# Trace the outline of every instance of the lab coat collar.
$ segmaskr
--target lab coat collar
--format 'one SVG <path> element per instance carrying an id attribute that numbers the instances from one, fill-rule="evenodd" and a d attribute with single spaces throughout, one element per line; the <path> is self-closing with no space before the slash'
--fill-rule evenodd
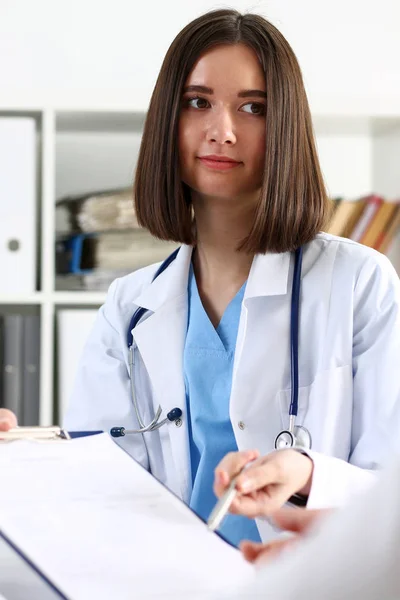
<path id="1" fill-rule="evenodd" d="M 292 281 L 295 259 L 294 252 L 286 252 L 282 253 L 269 253 L 256 255 L 252 264 L 245 292 L 244 300 L 256 297 L 280 295 L 284 295 L 291 292 L 292 286 Z M 321 243 L 311 242 L 303 246 L 303 256 L 301 274 L 302 280 L 318 259 L 321 253 Z"/>
<path id="2" fill-rule="evenodd" d="M 133 303 L 154 312 L 166 303 L 187 293 L 188 276 L 193 248 L 192 246 L 182 245 L 175 260 L 171 264 L 152 284 L 146 287 L 138 297 L 134 299 Z M 251 267 L 245 293 L 245 299 L 262 296 L 269 296 L 286 294 L 288 287 L 288 279 L 291 261 L 291 253 L 273 253 L 259 254 L 255 256 Z"/>
<path id="3" fill-rule="evenodd" d="M 171 300 L 175 299 L 187 293 L 187 287 L 188 277 L 193 247 L 186 245 L 182 245 L 175 259 L 164 272 L 159 275 L 150 285 L 146 287 L 138 297 L 133 300 L 134 304 L 154 312 L 159 308 Z"/>
<path id="4" fill-rule="evenodd" d="M 288 251 L 284 253 L 273 253 L 259 254 L 254 257 L 247 282 L 245 293 L 244 300 L 255 297 L 265 296 L 282 295 L 286 294 L 288 289 L 288 279 L 291 260 L 291 255 Z"/>

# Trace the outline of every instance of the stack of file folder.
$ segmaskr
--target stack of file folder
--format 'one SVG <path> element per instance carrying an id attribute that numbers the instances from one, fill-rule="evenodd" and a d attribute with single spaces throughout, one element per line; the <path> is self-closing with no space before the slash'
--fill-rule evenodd
<path id="1" fill-rule="evenodd" d="M 155 238 L 147 231 L 138 225 L 133 205 L 133 189 L 122 189 L 64 198 L 58 201 L 57 210 L 67 212 L 68 231 L 58 230 L 56 244 L 56 289 L 70 289 L 105 290 L 116 277 L 122 276 L 147 265 L 164 260 L 178 245 L 175 243 L 166 242 Z M 65 215 L 56 220 L 61 223 L 66 220 Z"/>

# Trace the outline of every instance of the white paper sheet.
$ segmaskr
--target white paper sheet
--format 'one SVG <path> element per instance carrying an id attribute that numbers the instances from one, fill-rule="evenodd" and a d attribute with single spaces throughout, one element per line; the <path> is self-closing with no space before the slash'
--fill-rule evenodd
<path id="1" fill-rule="evenodd" d="M 117 446 L 107 433 L 68 441 L 43 443 L 24 441 L 0 444 L 1 491 L 0 496 L 0 529 L 72 600 L 148 599 L 213 598 L 253 578 L 256 570 L 242 558 L 240 553 L 208 530 L 205 525 L 195 514 Z"/>

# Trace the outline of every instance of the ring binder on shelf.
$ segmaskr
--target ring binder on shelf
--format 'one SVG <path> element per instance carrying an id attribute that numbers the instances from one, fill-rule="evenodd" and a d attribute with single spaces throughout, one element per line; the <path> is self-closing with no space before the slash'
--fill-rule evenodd
<path id="1" fill-rule="evenodd" d="M 57 426 L 39 426 L 37 427 L 16 427 L 4 432 L 0 432 L 0 443 L 5 442 L 19 440 L 55 441 L 62 440 L 70 440 L 71 438 L 68 432 Z"/>

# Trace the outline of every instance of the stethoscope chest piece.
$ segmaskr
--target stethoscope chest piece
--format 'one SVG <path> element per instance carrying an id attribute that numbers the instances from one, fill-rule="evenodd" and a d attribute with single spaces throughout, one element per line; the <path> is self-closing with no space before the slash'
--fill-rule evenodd
<path id="1" fill-rule="evenodd" d="M 311 449 L 312 445 L 312 440 L 310 432 L 305 427 L 299 426 L 295 426 L 293 433 L 288 430 L 284 430 L 279 433 L 275 440 L 275 450 L 283 449 L 287 448 L 300 447 L 308 449 Z"/>

